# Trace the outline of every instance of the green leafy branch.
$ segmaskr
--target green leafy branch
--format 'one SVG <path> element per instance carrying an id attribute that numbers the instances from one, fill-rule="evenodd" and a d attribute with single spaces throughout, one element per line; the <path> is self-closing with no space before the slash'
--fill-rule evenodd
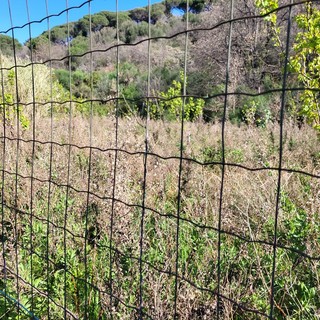
<path id="1" fill-rule="evenodd" d="M 199 118 L 202 114 L 203 109 L 205 102 L 203 99 L 199 98 L 187 97 L 185 98 L 181 97 L 183 88 L 184 78 L 185 78 L 183 72 L 180 72 L 180 81 L 173 80 L 171 85 L 166 92 L 160 92 L 159 95 L 161 100 L 150 106 L 150 117 L 154 119 L 158 119 L 165 118 L 169 120 L 181 120 L 183 115 L 183 119 L 187 121 L 194 121 Z"/>
<path id="2" fill-rule="evenodd" d="M 294 53 L 289 60 L 289 67 L 292 73 L 295 74 L 298 81 L 305 89 L 299 96 L 299 101 L 301 105 L 298 109 L 298 114 L 305 117 L 306 121 L 314 127 L 320 133 L 320 104 L 319 102 L 320 78 L 320 10 L 311 1 L 304 4 L 304 12 L 296 14 L 295 18 L 299 31 L 297 34 L 293 45 Z M 260 14 L 266 14 L 271 11 L 278 8 L 278 0 L 256 0 L 256 5 L 260 10 Z M 274 36 L 275 46 L 281 46 L 281 41 L 279 36 L 280 30 L 277 26 L 277 17 L 275 13 L 271 13 L 266 16 L 265 20 L 271 23 Z"/>
<path id="3" fill-rule="evenodd" d="M 0 111 L 3 116 L 3 121 L 10 123 L 12 123 L 13 120 L 16 113 L 19 117 L 19 121 L 23 128 L 28 128 L 30 124 L 29 120 L 24 113 L 23 114 L 22 107 L 18 104 L 15 108 L 14 96 L 15 88 L 14 90 L 15 76 L 15 72 L 12 70 L 10 70 L 7 75 L 7 80 L 8 92 L 3 92 L 2 96 L 0 96 Z"/>

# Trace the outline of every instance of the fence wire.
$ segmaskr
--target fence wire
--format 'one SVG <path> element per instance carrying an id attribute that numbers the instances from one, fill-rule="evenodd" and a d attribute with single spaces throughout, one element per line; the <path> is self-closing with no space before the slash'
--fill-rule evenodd
<path id="1" fill-rule="evenodd" d="M 1 137 L 1 261 L 0 319 L 285 319 L 298 305 L 303 315 L 294 313 L 292 319 L 316 319 L 319 315 L 319 283 L 312 279 L 313 287 L 303 286 L 306 275 L 300 272 L 292 284 L 288 274 L 303 264 L 319 272 L 319 238 L 307 239 L 311 229 L 303 229 L 310 219 L 285 194 L 287 175 L 310 181 L 319 189 L 320 172 L 286 166 L 284 158 L 286 134 L 286 107 L 287 95 L 307 89 L 288 86 L 288 66 L 291 47 L 292 11 L 307 1 L 291 2 L 263 15 L 234 16 L 234 0 L 230 0 L 229 17 L 208 27 L 194 27 L 190 22 L 190 4 L 187 0 L 184 30 L 163 36 L 153 36 L 152 21 L 152 2 L 148 0 L 148 37 L 133 43 L 123 43 L 120 39 L 121 20 L 118 1 L 116 1 L 115 26 L 116 34 L 114 43 L 102 49 L 93 47 L 92 0 L 71 7 L 66 0 L 65 9 L 58 13 L 49 13 L 50 0 L 45 0 L 46 16 L 38 21 L 30 21 L 28 0 L 25 6 L 29 22 L 20 26 L 13 25 L 12 1 L 8 0 L 8 13 L 12 26 L 0 34 L 12 36 L 12 66 L 1 57 L 1 110 L 3 119 Z M 262 19 L 273 13 L 282 13 L 286 18 L 286 44 L 281 87 L 255 93 L 230 89 L 235 23 Z M 278 155 L 277 164 L 257 166 L 230 160 L 227 138 L 229 123 L 227 119 L 231 99 L 235 97 L 263 97 L 271 94 L 279 95 L 278 141 L 274 141 Z M 190 36 L 197 33 L 203 38 L 210 37 L 210 31 L 227 29 L 224 91 L 205 96 L 188 94 L 189 52 Z M 250 225 L 256 218 L 248 215 L 248 231 L 227 223 L 230 216 L 226 214 L 226 193 L 231 191 L 230 178 L 238 172 L 248 175 L 247 187 L 253 179 L 273 176 L 273 190 L 268 190 L 260 180 L 261 192 L 268 192 L 275 206 L 264 209 L 270 217 L 263 216 L 252 231 Z M 189 149 L 190 129 L 184 115 L 187 102 L 190 97 L 213 101 L 223 98 L 223 113 L 218 123 L 203 128 L 220 126 L 218 142 L 219 158 L 197 158 Z M 152 88 L 154 43 L 182 40 L 184 44 L 183 73 L 181 95 L 167 98 L 157 95 Z M 88 50 L 79 54 L 72 51 L 71 42 L 67 41 L 67 54 L 52 58 L 52 19 L 65 15 L 67 28 L 66 40 L 71 38 L 70 12 L 86 7 L 89 21 Z M 146 44 L 146 95 L 136 98 L 124 98 L 119 85 L 125 49 Z M 94 66 L 96 54 L 102 54 L 115 60 L 115 93 L 105 98 L 94 97 Z M 151 104 L 182 98 L 180 123 L 151 120 Z M 88 59 L 89 98 L 75 100 L 74 94 L 73 59 Z M 32 26 L 47 21 L 47 50 L 49 58 L 39 61 L 32 43 Z M 68 95 L 60 96 L 54 84 L 54 69 L 58 63 L 66 63 L 68 70 Z M 168 150 L 158 151 L 156 142 L 162 140 L 155 131 L 156 126 L 164 127 L 164 132 L 179 132 L 172 155 Z M 18 57 L 15 39 L 16 29 L 28 28 L 30 48 L 27 62 Z M 37 67 L 47 66 L 50 85 L 47 99 L 38 100 Z M 145 113 L 143 117 L 122 117 L 120 103 L 142 102 Z M 21 100 L 21 78 L 25 69 L 29 70 L 31 100 Z M 113 106 L 111 115 L 96 118 L 96 103 Z M 294 222 L 284 221 L 280 214 L 285 205 L 298 217 Z M 216 184 L 204 194 L 201 185 L 205 176 L 211 175 Z M 5 81 L 10 73 L 14 95 L 9 102 Z M 282 227 L 290 225 L 295 234 L 287 242 Z M 167 167 L 166 173 L 159 178 L 154 170 Z M 188 197 L 186 184 L 198 184 Z M 87 116 L 78 116 L 77 110 L 87 106 Z M 24 110 L 28 110 L 30 124 L 24 125 Z M 201 203 L 205 203 L 207 216 L 201 217 Z M 304 306 L 298 297 L 302 294 L 309 295 Z M 144 141 L 127 142 L 137 136 L 137 130 Z M 238 278 L 241 269 L 248 275 L 247 279 Z M 289 306 L 284 303 L 290 294 L 294 295 Z M 195 180 L 195 173 L 203 175 L 199 182 Z M 286 286 L 295 288 L 291 293 L 285 291 Z M 97 141 L 97 131 L 105 141 Z M 238 211 L 236 200 L 230 206 Z M 45 119 L 41 110 L 47 110 Z M 63 110 L 63 116 L 58 114 L 57 110 Z M 301 245 L 294 242 L 299 237 Z M 199 199 L 196 207 L 191 204 Z M 132 123 L 138 128 L 133 130 Z"/>

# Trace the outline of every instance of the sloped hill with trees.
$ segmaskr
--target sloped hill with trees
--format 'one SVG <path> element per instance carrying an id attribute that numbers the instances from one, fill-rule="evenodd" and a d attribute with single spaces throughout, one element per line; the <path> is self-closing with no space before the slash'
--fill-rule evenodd
<path id="1" fill-rule="evenodd" d="M 89 65 L 93 67 L 93 98 L 102 100 L 113 95 L 115 91 L 116 63 L 116 52 L 113 46 L 117 43 L 116 24 L 116 16 L 114 12 L 103 11 L 90 16 L 85 16 L 77 21 L 64 25 L 57 26 L 35 38 L 26 42 L 24 50 L 17 42 L 16 50 L 26 57 L 28 49 L 33 51 L 33 60 L 44 61 L 53 60 L 54 74 L 67 91 L 71 88 L 68 80 L 70 67 L 72 91 L 76 98 L 88 99 L 90 94 Z M 187 74 L 188 79 L 187 94 L 205 98 L 203 117 L 206 121 L 217 120 L 221 117 L 222 108 L 218 98 L 209 98 L 223 92 L 227 54 L 227 35 L 228 24 L 213 28 L 218 23 L 228 19 L 229 12 L 228 3 L 224 1 L 189 1 L 189 29 L 197 30 L 189 33 Z M 282 15 L 280 10 L 278 20 L 262 19 L 241 19 L 235 22 L 232 40 L 232 52 L 229 80 L 229 91 L 253 94 L 281 87 L 284 58 L 285 32 L 287 15 Z M 151 60 L 151 92 L 155 95 L 166 92 L 174 81 L 180 81 L 179 75 L 183 68 L 184 50 L 184 35 L 186 15 L 186 1 L 168 0 L 151 6 L 150 29 L 152 39 Z M 119 43 L 130 46 L 120 47 L 120 84 L 122 97 L 126 100 L 121 113 L 133 112 L 143 115 L 143 98 L 146 94 L 147 60 L 147 39 L 149 35 L 149 8 L 145 7 L 119 13 Z M 234 122 L 254 123 L 262 126 L 269 121 L 276 121 L 279 117 L 277 110 L 278 94 L 268 94 L 256 98 L 239 95 L 231 98 L 228 118 Z M 300 20 L 309 9 L 301 5 L 295 9 L 295 18 L 290 35 L 294 48 L 298 48 L 307 29 L 306 23 L 316 23 L 317 4 L 313 4 L 313 19 L 310 15 L 304 23 Z M 234 17 L 258 16 L 270 7 L 262 8 L 262 2 L 238 0 L 235 4 Z M 316 113 L 299 111 L 299 99 L 309 99 L 300 97 L 299 93 L 292 93 L 288 110 L 293 119 L 300 123 L 306 117 L 310 123 L 319 122 L 315 117 Z M 292 57 L 288 82 L 290 86 L 315 85 L 304 81 L 298 75 L 301 70 L 294 62 L 295 51 L 291 51 Z M 316 54 L 300 54 L 300 63 L 306 64 L 318 59 L 319 54 L 316 50 Z M 1 37 L 5 53 L 11 53 L 10 38 L 6 36 Z M 180 15 L 173 15 L 174 10 L 178 10 Z"/>

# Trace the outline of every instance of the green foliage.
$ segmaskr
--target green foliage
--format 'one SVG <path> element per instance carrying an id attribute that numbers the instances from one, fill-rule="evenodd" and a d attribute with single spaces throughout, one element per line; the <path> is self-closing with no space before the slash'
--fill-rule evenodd
<path id="1" fill-rule="evenodd" d="M 20 50 L 22 47 L 21 43 L 16 39 L 14 39 L 9 36 L 2 34 L 0 34 L 0 55 L 1 53 L 4 55 L 12 55 L 13 53 L 13 51 L 14 47 L 16 51 Z"/>
<path id="2" fill-rule="evenodd" d="M 284 273 L 282 277 L 277 282 L 283 286 L 290 282 L 290 276 L 285 273 L 284 265 L 290 265 L 294 266 L 293 271 L 295 276 L 301 279 L 294 283 L 292 288 L 289 289 L 288 292 L 284 292 L 282 287 L 278 288 L 277 297 L 282 300 L 284 310 L 287 310 L 289 316 L 293 318 L 308 318 L 316 313 L 316 305 L 320 303 L 317 293 L 317 286 L 312 275 L 312 271 L 306 261 L 297 262 L 299 258 L 299 254 L 291 251 L 284 254 L 280 254 L 280 260 L 278 263 L 280 271 Z M 290 197 L 285 192 L 281 192 L 281 208 L 286 219 L 279 231 L 278 237 L 280 244 L 299 250 L 303 252 L 307 249 L 306 244 L 309 238 L 317 237 L 319 226 L 310 223 L 307 212 L 294 203 Z"/>
<path id="3" fill-rule="evenodd" d="M 144 8 L 139 8 L 129 11 L 129 17 L 138 24 L 142 22 L 149 22 L 149 8 L 147 7 L 142 7 Z M 151 12 L 150 21 L 153 25 L 154 24 L 164 15 L 165 7 L 163 3 L 156 3 L 152 5 L 151 6 Z"/>
<path id="4" fill-rule="evenodd" d="M 105 316 L 100 317 L 101 307 L 101 301 L 98 292 L 95 287 L 87 284 L 84 280 L 95 284 L 97 275 L 95 271 L 98 267 L 102 272 L 101 276 L 107 281 L 109 275 L 107 267 L 109 259 L 105 249 L 97 245 L 107 244 L 109 240 L 104 237 L 98 239 L 96 234 L 97 243 L 92 242 L 91 234 L 87 234 L 87 251 L 84 252 L 83 243 L 66 238 L 68 242 L 66 251 L 63 244 L 63 230 L 53 230 L 41 220 L 33 219 L 32 228 L 29 220 L 25 219 L 25 227 L 20 236 L 21 251 L 19 249 L 19 274 L 23 279 L 37 288 L 34 292 L 32 307 L 30 299 L 31 291 L 29 286 L 21 287 L 19 300 L 20 308 L 20 317 L 28 319 L 25 314 L 33 314 L 40 319 L 47 311 L 47 298 L 38 292 L 46 292 L 63 306 L 63 296 L 65 292 L 69 310 L 79 315 L 84 313 L 86 308 L 89 319 L 106 319 Z M 54 205 L 52 209 L 56 218 L 60 215 L 62 220 L 67 206 L 72 208 L 75 201 L 70 198 L 66 201 L 65 193 L 59 192 L 60 199 L 56 193 L 54 196 Z M 73 221 L 73 230 L 79 232 L 83 231 L 87 222 L 88 231 L 95 223 L 96 216 L 86 222 L 85 214 L 77 221 Z M 55 304 L 50 304 L 50 315 L 56 319 L 63 319 L 63 310 Z M 16 319 L 16 310 L 11 307 L 13 302 L 9 301 L 5 312 L 9 312 L 9 319 Z M 50 261 L 46 260 L 48 254 L 47 247 L 53 243 L 50 241 L 57 241 Z M 6 284 L 9 292 L 14 298 L 15 281 L 9 280 Z M 98 214 L 93 211 L 94 204 L 90 204 L 86 213 L 91 216 Z M 30 258 L 30 244 L 31 234 L 33 239 L 32 266 Z M 46 211 L 41 202 L 37 202 L 39 209 L 45 217 Z M 87 254 L 86 267 L 83 262 L 83 256 Z M 71 214 L 70 219 L 74 220 L 75 216 Z M 0 299 L 0 311 L 3 306 Z M 49 228 L 49 236 L 47 237 L 47 228 Z"/>
<path id="5" fill-rule="evenodd" d="M 52 76 L 50 69 L 44 65 L 35 65 L 22 68 L 3 70 L 3 82 L 0 88 L 0 101 L 1 115 L 4 121 L 11 123 L 15 123 L 18 115 L 20 124 L 22 128 L 28 128 L 33 117 L 33 103 L 35 108 L 36 116 L 40 118 L 49 114 L 53 110 L 57 112 L 69 110 L 69 104 L 63 102 L 70 100 L 70 94 L 56 78 Z M 7 57 L 1 56 L 2 63 L 10 67 L 14 62 Z M 68 83 L 67 71 L 64 71 L 64 78 L 65 84 Z M 25 64 L 24 60 L 18 60 L 18 64 Z"/>
<path id="6" fill-rule="evenodd" d="M 90 94 L 91 78 L 92 76 L 92 81 L 93 87 L 95 87 L 104 73 L 96 71 L 91 74 L 81 70 L 77 70 L 70 73 L 68 70 L 62 69 L 57 69 L 53 71 L 56 78 L 59 82 L 67 91 L 71 91 L 77 98 L 89 98 Z M 71 87 L 69 86 L 71 82 Z"/>
<path id="7" fill-rule="evenodd" d="M 129 17 L 134 21 L 138 23 L 142 22 L 143 21 L 148 22 L 148 8 L 136 8 L 138 9 L 131 10 L 129 13 Z"/>
<path id="8" fill-rule="evenodd" d="M 90 31 L 96 32 L 99 31 L 105 27 L 109 26 L 109 21 L 107 17 L 103 14 L 102 13 L 98 13 L 91 16 L 91 31 L 90 28 L 90 16 L 87 15 L 82 18 L 76 22 L 74 28 L 76 37 L 77 36 L 82 36 L 86 37 L 88 36 Z"/>
<path id="9" fill-rule="evenodd" d="M 117 24 L 117 16 L 115 12 L 106 11 L 102 11 L 98 14 L 105 16 L 109 22 L 109 26 L 115 28 Z M 118 12 L 118 16 L 119 26 L 120 26 L 126 21 L 130 21 L 129 13 L 128 12 L 124 12 L 120 11 L 122 12 Z"/>
<path id="10" fill-rule="evenodd" d="M 183 84 L 184 78 L 183 73 L 180 73 L 180 81 L 173 80 L 171 87 L 168 88 L 167 92 L 160 92 L 159 95 L 161 99 L 157 100 L 156 103 L 151 105 L 150 110 L 150 114 L 151 118 L 155 119 L 159 119 L 164 118 L 168 120 L 182 120 L 182 111 L 183 113 L 183 118 L 188 121 L 194 121 L 199 118 L 202 114 L 202 112 L 205 102 L 203 99 L 199 98 L 195 99 L 192 97 L 186 97 L 185 99 L 181 97 L 182 93 Z"/>
<path id="11" fill-rule="evenodd" d="M 11 93 L 5 93 L 2 98 L 1 96 L 0 99 L 0 109 L 1 115 L 3 119 L 1 120 L 11 124 L 14 120 L 16 114 L 19 114 L 19 119 L 21 126 L 25 129 L 29 127 L 30 123 L 29 119 L 25 116 L 22 110 L 21 106 L 14 104 L 14 99 Z"/>
<path id="12" fill-rule="evenodd" d="M 162 16 L 163 16 L 165 11 L 165 7 L 164 3 L 160 2 L 162 3 L 156 3 L 151 6 L 151 23 L 154 24 L 159 21 Z"/>
<path id="13" fill-rule="evenodd" d="M 29 119 L 24 113 L 21 106 L 15 102 L 15 74 L 14 70 L 9 70 L 7 73 L 7 77 L 4 81 L 3 86 L 5 90 L 0 97 L 0 112 L 2 119 L 2 121 L 6 122 L 11 123 L 13 122 L 16 116 L 19 116 L 19 120 L 21 125 L 25 129 L 29 127 L 30 123 Z"/>
<path id="14" fill-rule="evenodd" d="M 138 37 L 139 36 L 148 36 L 149 32 L 149 25 L 148 23 L 143 21 L 144 22 L 139 23 L 137 26 Z"/>
<path id="15" fill-rule="evenodd" d="M 97 85 L 95 89 L 96 97 L 103 100 L 107 100 L 110 96 L 114 95 L 116 91 L 116 79 L 113 74 L 103 73 L 102 73 L 97 83 Z"/>
<path id="16" fill-rule="evenodd" d="M 161 91 L 166 91 L 169 86 L 170 88 L 170 86 L 174 80 L 179 80 L 179 71 L 171 68 L 170 66 L 164 65 L 166 66 L 161 66 L 157 67 L 152 70 L 152 74 L 155 79 L 158 79 L 158 90 Z"/>
<path id="17" fill-rule="evenodd" d="M 87 38 L 83 36 L 79 36 L 75 38 L 74 38 L 71 44 L 70 50 L 71 60 L 71 66 L 73 70 L 77 68 L 78 65 L 80 64 L 81 58 L 73 55 L 81 55 L 88 51 L 89 49 L 89 45 L 88 38 Z"/>
<path id="18" fill-rule="evenodd" d="M 277 9 L 279 7 L 278 0 L 256 0 L 256 5 L 260 10 L 261 15 L 267 15 L 265 18 L 265 20 L 269 22 L 274 26 L 275 26 L 277 21 L 277 17 L 275 12 L 271 13 L 268 12 L 270 12 Z"/>
<path id="19" fill-rule="evenodd" d="M 76 55 L 85 53 L 88 49 L 89 44 L 87 38 L 83 36 L 78 36 L 72 41 L 71 48 L 71 52 L 69 52 L 73 55 Z"/>
<path id="20" fill-rule="evenodd" d="M 48 39 L 45 34 L 43 34 L 39 36 L 40 37 L 30 39 L 26 42 L 26 46 L 31 50 L 31 49 L 35 51 L 41 48 L 43 44 L 47 44 L 48 43 Z"/>
<path id="21" fill-rule="evenodd" d="M 52 42 L 57 43 L 65 43 L 68 37 L 68 25 L 64 24 L 64 25 L 57 26 L 52 28 L 50 32 L 51 40 Z M 73 30 L 72 26 L 69 26 L 69 30 L 71 31 Z M 69 36 L 72 35 L 70 32 Z M 49 34 L 47 33 L 46 33 L 47 35 Z"/>
<path id="22" fill-rule="evenodd" d="M 201 96 L 207 96 L 209 93 L 214 94 L 219 93 L 213 88 L 210 78 L 210 72 L 207 70 L 195 70 L 189 73 L 188 74 L 188 90 L 191 94 Z"/>
<path id="23" fill-rule="evenodd" d="M 76 25 L 72 22 L 68 24 L 70 25 L 64 24 L 53 27 L 50 31 L 50 41 L 56 44 L 65 45 L 75 36 L 74 25 Z M 47 44 L 48 44 L 49 35 L 49 31 L 44 31 L 41 35 L 37 37 L 27 41 L 26 45 L 27 45 L 29 49 L 37 50 L 41 50 L 41 46 Z"/>
<path id="24" fill-rule="evenodd" d="M 110 93 L 110 89 L 105 80 L 107 74 L 99 72 L 95 72 L 91 75 L 83 71 L 79 70 L 74 71 L 69 74 L 69 71 L 62 69 L 57 69 L 54 74 L 57 79 L 67 94 L 71 91 L 72 93 L 72 99 L 75 103 L 75 110 L 84 116 L 88 116 L 91 114 L 104 116 L 110 113 L 111 107 L 101 103 L 95 102 L 87 102 L 91 97 L 91 90 L 94 96 L 99 99 L 107 99 Z M 53 110 L 57 113 L 68 113 L 70 108 L 56 108 Z M 64 100 L 68 100 L 71 98 L 67 96 Z M 93 86 L 92 89 L 91 88 L 91 81 Z"/>
<path id="25" fill-rule="evenodd" d="M 143 77 L 144 76 L 139 73 L 139 69 L 134 65 L 127 62 L 120 65 L 119 70 L 119 88 L 120 100 L 118 104 L 118 111 L 120 116 L 123 116 L 135 114 L 138 110 L 139 105 L 137 105 L 143 101 L 138 102 L 142 95 L 140 82 Z M 111 79 L 116 80 L 116 72 L 110 74 Z"/>
<path id="26" fill-rule="evenodd" d="M 307 89 L 302 93 L 300 94 L 301 114 L 306 117 L 307 121 L 320 133 L 320 111 L 319 92 L 310 90 L 309 89 L 320 90 L 320 77 L 319 73 L 320 67 L 320 10 L 315 5 L 310 2 L 305 4 L 305 13 L 296 16 L 296 21 L 298 26 L 301 31 L 296 36 L 294 47 L 295 55 L 290 60 L 290 66 L 293 72 L 295 72 L 299 81 Z"/>
<path id="27" fill-rule="evenodd" d="M 92 31 L 95 32 L 99 31 L 103 28 L 109 25 L 109 22 L 106 16 L 102 14 L 93 14 L 91 18 L 91 23 Z"/>
<path id="28" fill-rule="evenodd" d="M 67 70 L 63 69 L 56 69 L 54 72 L 54 74 L 56 78 L 59 82 L 66 90 L 70 90 L 70 84 L 69 86 L 70 81 L 69 76 L 69 72 Z"/>
<path id="29" fill-rule="evenodd" d="M 146 7 L 138 8 L 129 11 L 129 17 L 134 21 L 137 23 L 145 22 L 149 22 L 149 9 L 146 5 Z M 164 14 L 165 9 L 165 5 L 162 3 L 158 3 L 151 5 L 151 13 L 150 20 L 152 24 L 155 24 Z"/>
<path id="30" fill-rule="evenodd" d="M 162 23 L 158 23 L 154 25 L 151 25 L 151 37 L 160 37 L 165 35 L 165 25 L 161 24 Z"/>
<path id="31" fill-rule="evenodd" d="M 94 98 L 108 101 L 116 96 L 117 89 L 116 86 L 117 72 L 115 71 L 108 73 L 97 71 L 91 74 L 80 70 L 73 71 L 69 75 L 69 71 L 60 69 L 55 71 L 55 75 L 60 83 L 67 91 L 71 91 L 73 95 L 73 101 L 77 102 L 76 108 L 81 114 L 88 115 L 90 114 L 91 104 L 83 101 L 91 99 L 91 90 Z M 121 116 L 129 115 L 137 112 L 138 108 L 137 101 L 141 96 L 141 87 L 138 80 L 141 75 L 139 73 L 137 68 L 133 64 L 127 63 L 119 65 L 119 95 L 120 99 L 118 103 L 118 114 Z M 111 112 L 111 106 L 110 102 L 93 103 L 93 114 L 106 115 Z"/>
<path id="32" fill-rule="evenodd" d="M 135 42 L 138 36 L 148 36 L 149 34 L 149 27 L 148 23 L 143 21 L 143 22 L 137 24 L 136 22 L 132 21 L 125 21 L 120 27 L 120 40 L 124 42 L 125 43 L 131 43 Z M 163 33 L 163 28 L 161 24 L 157 24 L 155 25 L 151 25 L 151 35 L 152 37 L 156 37 L 163 36 L 164 32 Z"/>
<path id="33" fill-rule="evenodd" d="M 93 72 L 91 80 L 90 74 L 83 71 L 77 70 L 73 72 L 69 76 L 69 72 L 65 70 L 57 70 L 55 73 L 61 84 L 68 90 L 70 90 L 69 85 L 71 80 L 71 90 L 74 96 L 74 100 L 81 103 L 76 107 L 81 113 L 88 114 L 90 107 L 90 103 L 83 103 L 80 101 L 92 98 L 91 97 L 91 89 L 94 98 L 107 101 L 106 104 L 94 104 L 94 114 L 107 115 L 111 110 L 111 104 L 108 100 L 115 98 L 117 91 L 117 70 L 108 73 L 100 71 Z M 138 108 L 137 101 L 142 95 L 139 80 L 142 75 L 139 72 L 137 67 L 129 63 L 124 63 L 119 65 L 119 88 L 118 115 L 123 116 L 130 115 L 137 112 Z M 91 87 L 91 81 L 92 83 L 92 90 Z"/>
<path id="34" fill-rule="evenodd" d="M 320 11 L 317 5 L 307 1 L 304 5 L 304 11 L 300 12 L 295 15 L 295 20 L 297 24 L 298 30 L 293 46 L 294 50 L 294 54 L 289 58 L 289 68 L 294 73 L 299 84 L 303 85 L 305 89 L 298 97 L 299 103 L 299 107 L 293 106 L 293 110 L 298 109 L 298 113 L 306 118 L 307 122 L 313 125 L 316 130 L 320 133 L 320 112 L 319 93 L 316 91 L 320 89 L 320 78 L 319 74 L 320 64 L 320 32 L 319 28 L 320 20 Z M 281 41 L 279 37 L 280 29 L 277 25 L 277 15 L 273 13 L 264 18 L 271 23 L 274 36 L 274 42 L 276 46 L 281 46 Z M 278 0 L 266 0 L 268 1 L 256 0 L 257 7 L 260 8 L 262 15 L 278 7 Z M 294 100 L 290 102 L 294 105 Z"/>
<path id="35" fill-rule="evenodd" d="M 277 96 L 271 93 L 255 96 L 245 96 L 239 95 L 236 102 L 237 106 L 229 112 L 228 117 L 232 123 L 240 125 L 241 123 L 245 123 L 247 125 L 261 127 L 266 127 L 268 123 L 270 123 L 276 119 L 277 115 L 276 111 L 272 110 L 272 105 L 275 103 Z M 239 86 L 236 91 L 237 92 L 241 93 L 245 92 L 254 94 L 255 92 L 249 88 L 245 86 Z M 268 86 L 272 86 L 269 81 L 269 77 L 266 77 L 263 82 L 264 90 L 268 90 Z"/>
<path id="36" fill-rule="evenodd" d="M 75 70 L 77 71 L 72 72 L 72 86 L 73 90 L 72 91 L 76 98 L 89 98 L 91 90 L 90 85 L 90 74 L 84 72 L 79 70 Z"/>
<path id="37" fill-rule="evenodd" d="M 272 116 L 267 104 L 266 104 L 264 99 L 260 99 L 256 98 L 254 99 L 249 99 L 241 108 L 241 120 L 247 124 L 250 125 L 255 125 L 259 127 L 264 127 L 266 126 L 268 122 L 270 122 Z"/>
<path id="38" fill-rule="evenodd" d="M 79 35 L 82 36 L 87 37 L 89 33 L 90 29 L 90 23 L 89 18 L 90 17 L 86 16 L 76 22 L 75 27 L 76 35 L 79 36 Z"/>
<path id="39" fill-rule="evenodd" d="M 121 25 L 120 32 L 120 40 L 124 42 L 125 43 L 133 43 L 136 39 L 138 35 L 139 31 L 138 25 L 134 22 L 130 21 L 126 21 Z"/>
<path id="40" fill-rule="evenodd" d="M 206 3 L 209 1 L 203 0 L 192 0 L 190 1 L 189 2 L 189 10 L 193 13 L 199 13 L 204 10 Z M 185 11 L 187 7 L 187 2 L 186 0 L 182 0 L 179 5 L 178 8 L 181 9 Z"/>
<path id="41" fill-rule="evenodd" d="M 295 205 L 295 203 L 290 199 L 288 195 L 283 192 L 281 195 L 281 207 L 284 212 L 290 215 L 290 219 L 284 221 L 284 230 L 280 233 L 281 241 L 283 241 L 297 249 L 303 251 L 306 249 L 306 243 L 308 235 L 308 231 L 312 227 L 308 225 L 308 221 L 306 212 Z"/>
<path id="42" fill-rule="evenodd" d="M 203 148 L 202 153 L 203 161 L 204 163 L 217 162 L 221 162 L 222 160 L 222 152 L 221 148 L 217 148 L 209 146 Z"/>

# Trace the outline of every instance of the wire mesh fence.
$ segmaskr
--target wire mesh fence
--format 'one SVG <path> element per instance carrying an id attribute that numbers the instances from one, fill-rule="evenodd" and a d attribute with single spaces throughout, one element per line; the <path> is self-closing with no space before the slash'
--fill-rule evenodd
<path id="1" fill-rule="evenodd" d="M 220 9 L 211 2 L 203 16 L 207 24 L 194 25 L 193 1 L 186 1 L 180 27 L 172 33 L 159 35 L 154 27 L 154 8 L 150 1 L 145 9 L 147 36 L 131 41 L 121 27 L 126 23 L 116 1 L 116 12 L 108 17 L 113 29 L 104 27 L 91 12 L 94 0 L 70 6 L 66 0 L 64 11 L 51 13 L 49 0 L 42 1 L 47 13 L 38 21 L 30 20 L 28 0 L 25 4 L 28 20 L 25 25 L 13 25 L 12 0 L 7 5 L 12 27 L 0 33 L 12 37 L 10 55 L 1 55 L 1 236 L 0 319 L 300 319 L 317 319 L 319 315 L 320 204 L 319 181 L 320 151 L 316 132 L 307 125 L 299 126 L 289 121 L 288 108 L 293 95 L 306 91 L 306 87 L 292 87 L 289 76 L 294 22 L 293 16 L 308 1 L 286 3 L 264 14 L 239 10 L 250 6 L 249 2 L 231 0 L 217 19 L 211 21 L 209 13 Z M 241 35 L 254 25 L 255 35 L 251 40 L 258 47 L 262 23 L 274 14 L 281 18 L 282 47 L 277 46 L 281 78 L 278 86 L 269 86 L 268 90 L 236 90 L 234 84 L 239 74 L 236 57 Z M 206 95 L 190 93 L 188 88 L 192 46 L 196 47 L 202 43 L 204 48 L 218 41 L 215 53 L 210 52 L 211 64 L 200 69 L 203 74 L 219 65 L 223 69 L 220 90 Z M 263 98 L 273 96 L 277 116 L 272 123 L 258 128 L 252 118 L 256 104 L 246 104 L 246 125 L 234 125 L 229 120 L 229 114 L 236 111 L 239 98 Z M 180 70 L 180 81 L 174 82 L 172 94 L 159 93 L 153 65 L 170 53 L 164 48 L 167 42 L 178 44 L 184 50 L 174 51 L 170 63 Z M 81 25 L 82 39 L 86 44 L 80 51 L 74 47 L 76 24 L 69 19 L 76 10 L 85 10 L 87 14 Z M 217 114 L 216 122 L 196 120 L 197 108 L 204 101 L 221 108 L 209 112 Z M 19 53 L 15 35 L 18 29 L 28 30 L 27 49 Z M 145 76 L 138 85 L 143 88 L 141 96 L 130 95 L 127 90 L 141 72 Z M 65 16 L 63 38 L 59 38 L 57 29 L 51 28 L 52 20 Z M 45 23 L 47 27 L 43 38 L 33 36 L 33 26 Z M 134 68 L 126 60 L 135 61 L 138 52 L 144 69 Z M 97 84 L 97 68 L 112 76 Z M 164 119 L 163 112 L 168 106 L 175 110 Z M 318 99 L 318 88 L 308 88 Z M 105 34 L 111 34 L 109 41 L 103 41 Z M 78 72 L 80 64 L 87 77 Z M 256 68 L 256 77 L 261 77 L 261 70 Z M 318 47 L 310 54 L 319 55 Z M 98 37 L 103 45 L 96 47 Z M 131 110 L 135 102 L 139 109 Z"/>

